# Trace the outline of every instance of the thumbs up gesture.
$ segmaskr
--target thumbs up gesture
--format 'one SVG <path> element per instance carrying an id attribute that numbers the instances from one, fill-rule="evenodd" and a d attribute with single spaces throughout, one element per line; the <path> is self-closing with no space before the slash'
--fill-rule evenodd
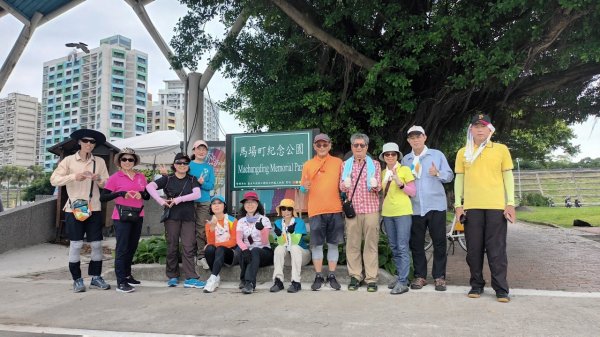
<path id="1" fill-rule="evenodd" d="M 430 166 L 428 173 L 429 171 L 429 175 L 434 176 L 439 176 L 439 172 L 436 167 L 434 163 L 432 161 L 431 168 Z"/>

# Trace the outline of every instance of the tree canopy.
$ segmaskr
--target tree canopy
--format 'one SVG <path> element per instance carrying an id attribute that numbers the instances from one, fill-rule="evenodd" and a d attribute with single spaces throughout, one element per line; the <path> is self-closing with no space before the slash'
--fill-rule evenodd
<path id="1" fill-rule="evenodd" d="M 469 117 L 479 111 L 490 114 L 497 129 L 495 139 L 510 146 L 515 155 L 536 160 L 560 146 L 570 154 L 578 150 L 570 144 L 573 134 L 568 125 L 600 114 L 598 107 L 599 88 L 593 84 L 600 72 L 600 2 L 593 0 L 515 0 L 481 1 L 438 0 L 434 1 L 390 0 L 288 0 L 237 1 L 227 0 L 180 0 L 190 8 L 187 15 L 180 19 L 171 44 L 176 51 L 175 66 L 196 69 L 199 60 L 221 47 L 220 57 L 211 61 L 214 66 L 221 66 L 225 75 L 233 80 L 236 92 L 221 103 L 221 107 L 238 118 L 251 130 L 266 128 L 273 131 L 317 127 L 331 135 L 338 150 L 348 150 L 349 134 L 362 131 L 372 138 L 371 150 L 376 152 L 384 142 L 396 141 L 407 151 L 406 130 L 413 124 L 422 125 L 427 132 L 429 145 L 454 153 L 463 143 Z M 247 16 L 246 25 L 237 38 L 213 37 L 203 29 L 208 21 L 218 19 L 229 28 L 239 15 Z"/>

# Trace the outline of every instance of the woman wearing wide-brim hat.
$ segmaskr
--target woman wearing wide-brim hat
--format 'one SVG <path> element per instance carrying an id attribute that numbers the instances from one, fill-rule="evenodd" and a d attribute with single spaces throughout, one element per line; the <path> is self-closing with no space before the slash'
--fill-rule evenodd
<path id="1" fill-rule="evenodd" d="M 273 263 L 273 252 L 270 246 L 269 238 L 270 230 L 272 226 L 270 221 L 265 215 L 264 209 L 256 192 L 250 191 L 245 193 L 241 201 L 242 206 L 239 212 L 242 217 L 238 220 L 237 231 L 237 244 L 241 251 L 240 265 L 241 269 L 240 280 L 241 278 L 240 288 L 244 294 L 250 294 L 254 291 L 256 284 L 256 277 L 259 267 L 270 265 Z"/>
<path id="2" fill-rule="evenodd" d="M 114 163 L 120 170 L 110 176 L 101 195 L 100 200 L 104 202 L 115 199 L 115 205 L 112 215 L 116 238 L 115 261 L 115 272 L 117 280 L 117 292 L 129 293 L 135 290 L 134 286 L 141 283 L 132 276 L 131 267 L 133 259 L 141 234 L 144 216 L 143 205 L 143 200 L 149 200 L 149 195 L 145 190 L 147 183 L 145 175 L 133 169 L 140 163 L 140 157 L 131 148 L 123 148 L 114 158 Z"/>
<path id="3" fill-rule="evenodd" d="M 283 217 L 275 221 L 274 232 L 278 245 L 274 251 L 274 268 L 273 279 L 274 283 L 270 290 L 272 292 L 278 292 L 284 288 L 283 282 L 284 280 L 283 270 L 284 264 L 291 264 L 292 269 L 291 276 L 291 284 L 287 290 L 290 293 L 295 293 L 301 290 L 301 268 L 310 262 L 311 255 L 304 238 L 307 233 L 304 221 L 299 217 L 293 199 L 283 199 L 276 208 L 278 216 Z"/>
<path id="4" fill-rule="evenodd" d="M 178 285 L 180 276 L 179 263 L 179 244 L 180 240 L 183 247 L 182 262 L 182 270 L 185 277 L 184 288 L 203 288 L 205 284 L 196 273 L 194 260 L 196 251 L 196 234 L 194 201 L 200 197 L 200 187 L 196 179 L 189 174 L 189 166 L 191 159 L 183 153 L 178 153 L 174 158 L 172 168 L 174 173 L 161 177 L 147 185 L 146 189 L 156 202 L 165 208 L 163 216 L 166 234 L 167 244 L 166 273 L 168 279 L 167 286 L 174 287 Z M 157 189 L 162 189 L 165 195 L 165 199 L 158 195 Z"/>

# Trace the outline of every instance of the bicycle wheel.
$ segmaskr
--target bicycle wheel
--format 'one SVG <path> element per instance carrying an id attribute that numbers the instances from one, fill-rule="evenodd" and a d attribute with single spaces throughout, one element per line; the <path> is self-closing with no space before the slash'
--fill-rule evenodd
<path id="1" fill-rule="evenodd" d="M 427 230 L 425 234 L 424 245 L 424 250 L 426 251 L 430 249 L 433 245 L 433 243 L 428 230 Z"/>
<path id="2" fill-rule="evenodd" d="M 461 232 L 456 232 L 458 236 L 457 239 L 457 240 L 462 249 L 466 252 L 467 251 L 466 238 L 464 234 L 464 231 L 459 231 Z"/>

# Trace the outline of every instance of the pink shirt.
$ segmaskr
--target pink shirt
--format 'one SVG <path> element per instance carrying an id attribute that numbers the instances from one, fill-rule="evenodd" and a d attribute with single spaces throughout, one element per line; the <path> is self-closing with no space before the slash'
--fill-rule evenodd
<path id="1" fill-rule="evenodd" d="M 125 191 L 128 192 L 130 191 L 143 192 L 147 184 L 146 177 L 141 172 L 136 172 L 132 180 L 122 171 L 118 171 L 111 176 L 110 176 L 105 186 L 105 188 L 113 192 Z M 139 208 L 143 206 L 143 199 L 141 199 L 117 197 L 114 204 Z M 118 220 L 119 216 L 116 206 L 112 215 L 112 219 Z M 143 209 L 139 216 L 144 216 L 144 212 Z"/>

